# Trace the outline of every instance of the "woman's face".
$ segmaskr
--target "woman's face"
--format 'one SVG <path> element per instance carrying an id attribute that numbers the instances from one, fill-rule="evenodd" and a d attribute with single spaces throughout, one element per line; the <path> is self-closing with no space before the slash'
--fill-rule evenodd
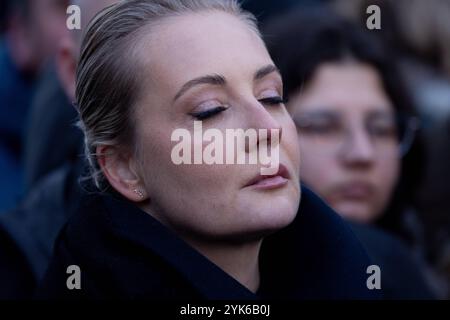
<path id="1" fill-rule="evenodd" d="M 393 107 L 382 86 L 381 80 L 375 69 L 368 65 L 353 63 L 327 63 L 320 66 L 309 83 L 290 102 L 288 108 L 293 117 L 299 131 L 298 138 L 302 155 L 302 162 L 300 171 L 301 179 L 321 196 L 338 212 L 345 217 L 355 221 L 366 223 L 373 221 L 386 207 L 397 181 L 399 175 L 400 159 L 398 148 L 397 130 Z"/>
<path id="2" fill-rule="evenodd" d="M 298 175 L 299 153 L 296 128 L 283 103 L 274 102 L 282 96 L 282 80 L 273 63 L 261 39 L 243 22 L 227 13 L 211 12 L 166 19 L 145 35 L 138 54 L 143 62 L 144 78 L 143 89 L 135 113 L 137 138 L 140 144 L 138 155 L 143 186 L 150 202 L 144 209 L 168 226 L 187 237 L 222 240 L 241 240 L 247 238 L 259 237 L 289 224 L 294 218 L 298 209 L 300 194 Z M 256 185 L 247 186 L 251 180 L 261 175 L 261 164 L 175 164 L 171 156 L 172 150 L 179 143 L 171 140 L 172 133 L 177 129 L 185 129 L 194 137 L 194 121 L 202 121 L 203 132 L 213 128 L 224 134 L 226 129 L 263 129 L 270 130 L 279 129 L 282 133 L 279 143 L 279 163 L 286 168 L 287 181 L 273 188 L 266 188 Z M 257 149 L 261 139 L 253 145 L 244 145 L 244 152 Z M 202 151 L 212 142 L 200 142 Z"/>

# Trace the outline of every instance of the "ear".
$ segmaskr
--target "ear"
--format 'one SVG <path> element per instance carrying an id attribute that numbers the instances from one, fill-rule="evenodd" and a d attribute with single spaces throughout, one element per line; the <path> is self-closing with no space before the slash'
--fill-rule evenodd
<path id="1" fill-rule="evenodd" d="M 130 153 L 125 153 L 117 147 L 109 146 L 98 146 L 96 151 L 99 165 L 105 177 L 113 188 L 129 200 L 135 202 L 142 202 L 148 199 L 147 192 L 143 183 L 137 172 L 135 164 L 137 162 L 133 158 Z"/>
<path id="2" fill-rule="evenodd" d="M 57 54 L 56 59 L 56 67 L 58 76 L 66 94 L 71 101 L 75 101 L 76 79 L 76 67 L 77 59 L 76 46 L 73 39 L 71 35 L 67 35 L 62 38 Z"/>

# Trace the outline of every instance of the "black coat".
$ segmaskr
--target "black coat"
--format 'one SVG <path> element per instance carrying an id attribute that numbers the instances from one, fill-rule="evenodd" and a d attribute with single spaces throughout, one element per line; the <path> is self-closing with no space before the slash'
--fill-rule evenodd
<path id="1" fill-rule="evenodd" d="M 81 170 L 82 163 L 77 166 L 64 166 L 44 177 L 31 191 L 16 209 L 0 215 L 0 300 L 6 300 L 27 299 L 31 298 L 38 282 L 43 276 L 48 266 L 52 253 L 53 245 L 59 233 L 71 214 L 74 212 L 82 191 L 78 185 L 78 176 Z"/>
<path id="2" fill-rule="evenodd" d="M 235 300 L 264 298 L 297 299 L 377 299 L 381 297 L 381 290 L 368 290 L 366 283 L 368 275 L 366 271 L 371 262 L 362 246 L 342 219 L 309 190 L 303 188 L 302 199 L 298 215 L 291 225 L 265 239 L 261 248 L 260 260 L 261 286 L 256 295 L 251 292 L 149 215 L 123 199 L 105 195 L 87 194 L 80 201 L 79 211 L 72 217 L 59 235 L 51 263 L 37 293 L 39 299 L 100 299 L 104 298 L 149 299 L 231 299 Z M 66 271 L 71 264 L 81 268 L 81 290 L 69 290 L 65 284 L 69 275 Z"/>

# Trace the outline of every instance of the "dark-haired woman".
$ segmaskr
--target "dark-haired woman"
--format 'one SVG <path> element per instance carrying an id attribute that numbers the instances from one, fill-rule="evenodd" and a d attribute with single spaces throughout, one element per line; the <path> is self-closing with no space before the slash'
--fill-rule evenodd
<path id="1" fill-rule="evenodd" d="M 265 28 L 264 33 L 272 57 L 280 69 L 285 83 L 285 95 L 289 100 L 287 107 L 293 118 L 298 130 L 298 139 L 302 158 L 300 173 L 301 180 L 347 220 L 353 222 L 353 229 L 377 263 L 381 265 L 386 296 L 390 298 L 428 298 L 433 296 L 429 287 L 433 285 L 434 277 L 424 280 L 422 268 L 411 255 L 411 250 L 391 236 L 396 235 L 412 246 L 416 245 L 413 229 L 418 225 L 417 218 L 412 209 L 414 190 L 420 177 L 420 166 L 421 158 L 419 141 L 414 139 L 419 124 L 408 95 L 403 87 L 392 56 L 373 35 L 345 21 L 325 7 L 319 6 L 314 8 L 295 11 L 270 22 Z M 371 225 L 379 226 L 384 232 L 374 229 Z"/>

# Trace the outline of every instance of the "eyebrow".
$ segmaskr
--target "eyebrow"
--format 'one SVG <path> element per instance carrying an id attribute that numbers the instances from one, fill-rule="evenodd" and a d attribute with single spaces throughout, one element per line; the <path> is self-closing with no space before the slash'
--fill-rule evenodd
<path id="1" fill-rule="evenodd" d="M 261 68 L 255 72 L 254 77 L 254 81 L 260 80 L 270 74 L 276 72 L 274 73 L 278 73 L 280 76 L 281 78 L 281 73 L 278 68 L 274 65 L 268 65 L 266 66 Z"/>
<path id="2" fill-rule="evenodd" d="M 208 75 L 199 77 L 191 80 L 184 84 L 182 87 L 175 96 L 173 100 L 174 100 L 174 102 L 178 99 L 185 93 L 192 88 L 199 85 L 207 84 L 219 86 L 222 86 L 226 84 L 226 80 L 225 79 L 222 75 L 215 74 L 213 75 Z"/>
<path id="3" fill-rule="evenodd" d="M 224 86 L 227 82 L 224 76 L 217 74 L 213 74 L 211 75 L 207 75 L 196 78 L 189 81 L 185 83 L 174 97 L 173 102 L 177 100 L 184 94 L 189 90 L 196 86 L 206 84 L 218 86 Z M 260 80 L 270 74 L 275 72 L 281 75 L 280 71 L 276 66 L 272 65 L 267 65 L 257 70 L 254 75 L 254 81 Z"/>
<path id="4" fill-rule="evenodd" d="M 293 115 L 294 123 L 299 123 L 304 119 L 308 118 L 309 119 L 323 119 L 342 120 L 342 114 L 335 110 L 322 110 L 320 111 L 313 111 L 305 112 L 302 114 Z M 371 111 L 366 115 L 366 119 L 383 118 L 387 117 L 391 118 L 394 114 L 390 112 L 377 110 L 375 111 Z"/>

